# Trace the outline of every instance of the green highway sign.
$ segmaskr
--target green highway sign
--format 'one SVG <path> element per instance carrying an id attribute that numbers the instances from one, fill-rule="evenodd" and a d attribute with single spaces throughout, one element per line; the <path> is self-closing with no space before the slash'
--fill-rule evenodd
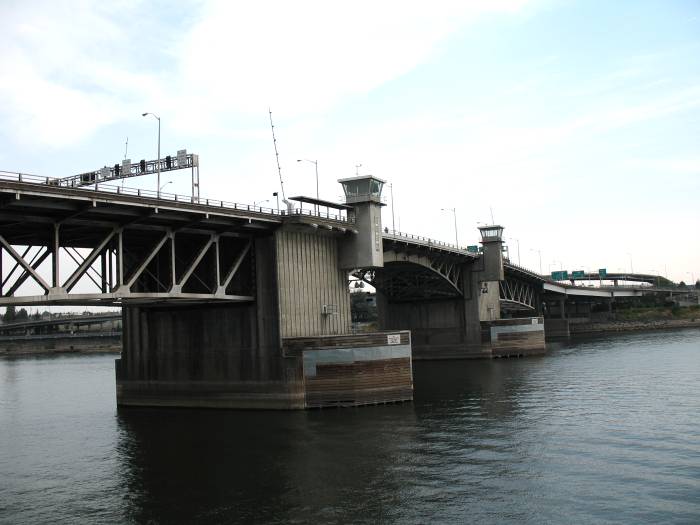
<path id="1" fill-rule="evenodd" d="M 470 253 L 478 253 L 479 249 L 478 245 L 470 245 L 468 246 L 467 247 L 467 251 Z"/>
<path id="2" fill-rule="evenodd" d="M 551 276 L 552 280 L 567 280 L 569 279 L 568 275 L 568 271 L 553 271 L 552 273 L 551 271 Z"/>
<path id="3" fill-rule="evenodd" d="M 576 279 L 580 278 L 584 278 L 585 274 L 585 271 L 581 270 L 577 271 L 573 271 L 572 274 L 572 278 Z"/>
<path id="4" fill-rule="evenodd" d="M 599 268 L 598 273 L 600 278 L 605 278 L 607 275 L 607 270 L 604 268 L 600 269 Z"/>

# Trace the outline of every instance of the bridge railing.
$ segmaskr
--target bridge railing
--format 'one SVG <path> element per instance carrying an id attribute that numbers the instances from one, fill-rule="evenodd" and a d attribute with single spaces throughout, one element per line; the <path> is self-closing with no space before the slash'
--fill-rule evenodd
<path id="1" fill-rule="evenodd" d="M 394 230 L 385 229 L 382 237 L 398 240 L 406 240 L 427 246 L 434 246 L 449 249 L 455 251 L 471 254 L 467 249 L 456 245 L 422 236 L 402 232 Z"/>
<path id="2" fill-rule="evenodd" d="M 511 267 L 522 272 L 543 280 L 549 280 L 549 277 L 545 275 L 542 275 L 535 271 L 526 267 L 514 263 L 510 260 L 505 258 L 505 262 Z"/>
<path id="3" fill-rule="evenodd" d="M 310 209 L 296 209 L 292 210 L 278 209 L 206 198 L 180 195 L 172 193 L 160 192 L 153 190 L 132 188 L 124 186 L 101 183 L 95 183 L 94 185 L 81 187 L 69 188 L 74 191 L 96 191 L 114 194 L 161 200 L 178 203 L 182 203 L 241 211 L 258 213 L 277 216 L 307 216 L 349 223 L 354 223 L 354 219 L 343 214 L 337 214 L 325 213 L 320 211 L 316 212 Z M 65 187 L 60 184 L 60 179 L 29 174 L 5 171 L 0 170 L 0 180 L 5 180 L 16 182 L 46 185 L 56 187 Z"/>

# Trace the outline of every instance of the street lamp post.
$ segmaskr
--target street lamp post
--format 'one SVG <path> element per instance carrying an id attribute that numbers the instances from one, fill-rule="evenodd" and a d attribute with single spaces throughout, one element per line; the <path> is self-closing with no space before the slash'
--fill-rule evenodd
<path id="1" fill-rule="evenodd" d="M 659 276 L 658 274 L 659 270 L 657 269 L 651 269 L 652 274 L 655 278 L 656 286 L 658 289 L 659 285 Z M 652 285 L 653 287 L 653 284 Z"/>
<path id="2" fill-rule="evenodd" d="M 159 193 L 161 192 L 164 187 L 172 183 L 172 181 L 167 181 L 167 182 L 163 184 L 163 185 L 159 187 Z"/>
<path id="3" fill-rule="evenodd" d="M 392 229 L 394 233 L 396 232 L 395 221 L 394 203 L 393 188 L 393 183 L 390 183 L 391 200 L 392 218 Z"/>
<path id="4" fill-rule="evenodd" d="M 632 255 L 632 254 L 628 252 L 627 255 L 629 256 L 630 264 L 630 273 L 633 274 L 634 274 L 633 266 Z"/>
<path id="5" fill-rule="evenodd" d="M 441 208 L 442 211 L 449 211 L 453 213 L 454 219 L 455 237 L 456 243 L 456 247 L 459 247 L 458 236 L 457 224 L 456 215 L 456 208 Z"/>
<path id="6" fill-rule="evenodd" d="M 253 206 L 254 209 L 258 204 L 262 204 L 270 201 L 268 200 L 270 199 L 266 199 L 264 200 L 258 201 L 254 201 Z"/>
<path id="7" fill-rule="evenodd" d="M 302 159 L 297 159 L 297 162 L 301 162 L 304 161 L 312 163 L 315 165 L 316 187 L 316 199 L 319 200 L 319 188 L 318 167 L 318 161 L 316 160 Z M 315 208 L 315 213 L 318 214 L 318 206 L 316 203 Z"/>
<path id="8" fill-rule="evenodd" d="M 161 121 L 160 117 L 153 113 L 149 112 L 146 112 L 141 115 L 145 117 L 150 114 L 158 120 L 158 151 L 157 156 L 158 154 L 157 165 L 157 186 L 158 190 L 157 194 L 157 198 L 160 198 L 160 163 L 161 165 L 160 156 L 160 148 L 161 126 Z"/>
<path id="9" fill-rule="evenodd" d="M 520 250 L 519 239 L 513 238 L 510 239 L 514 240 L 517 244 L 517 248 L 518 266 L 522 265 L 521 264 L 520 259 Z"/>

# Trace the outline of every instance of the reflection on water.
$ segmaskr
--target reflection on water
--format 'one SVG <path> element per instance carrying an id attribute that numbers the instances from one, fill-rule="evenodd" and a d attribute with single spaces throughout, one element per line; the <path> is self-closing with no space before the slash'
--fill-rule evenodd
<path id="1" fill-rule="evenodd" d="M 698 522 L 700 515 L 700 331 L 690 330 L 595 339 L 554 348 L 542 358 L 415 363 L 415 403 L 361 408 L 294 412 L 257 412 L 139 409 L 115 410 L 113 359 L 105 356 L 72 356 L 0 360 L 0 523 L 78 522 L 189 523 L 389 522 L 396 523 L 455 522 L 625 522 L 629 523 Z"/>

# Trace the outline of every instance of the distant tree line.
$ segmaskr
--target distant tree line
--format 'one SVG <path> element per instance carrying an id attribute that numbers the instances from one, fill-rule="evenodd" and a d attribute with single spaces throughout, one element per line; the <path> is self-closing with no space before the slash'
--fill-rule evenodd
<path id="1" fill-rule="evenodd" d="M 16 307 L 11 305 L 7 307 L 5 313 L 0 317 L 4 323 L 22 322 L 24 321 L 33 320 L 37 321 L 47 317 L 51 319 L 52 315 L 47 309 L 41 314 L 37 309 L 32 315 L 24 308 L 16 309 Z"/>
<path id="2" fill-rule="evenodd" d="M 5 323 L 22 322 L 30 320 L 34 320 L 38 321 L 44 319 L 60 318 L 64 317 L 87 316 L 97 315 L 100 312 L 84 311 L 82 314 L 73 312 L 51 312 L 47 310 L 40 312 L 37 310 L 31 314 L 24 308 L 17 310 L 15 306 L 7 306 L 4 314 L 0 315 L 0 319 Z M 107 314 L 119 314 L 121 310 L 109 310 L 100 313 Z"/>
<path id="3" fill-rule="evenodd" d="M 3 316 L 3 323 L 18 322 L 26 321 L 29 319 L 29 315 L 26 309 L 22 307 L 18 312 L 14 306 L 8 306 L 4 315 Z"/>

